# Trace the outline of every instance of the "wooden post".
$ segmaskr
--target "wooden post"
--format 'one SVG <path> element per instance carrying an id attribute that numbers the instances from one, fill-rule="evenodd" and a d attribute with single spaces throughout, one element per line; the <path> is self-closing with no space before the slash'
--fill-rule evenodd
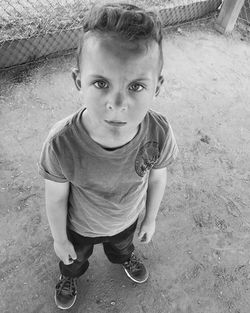
<path id="1" fill-rule="evenodd" d="M 215 25 L 216 30 L 217 30 L 222 33 L 228 33 L 233 31 L 235 24 L 240 12 L 242 7 L 244 3 L 244 0 L 224 0 L 224 1 Z"/>

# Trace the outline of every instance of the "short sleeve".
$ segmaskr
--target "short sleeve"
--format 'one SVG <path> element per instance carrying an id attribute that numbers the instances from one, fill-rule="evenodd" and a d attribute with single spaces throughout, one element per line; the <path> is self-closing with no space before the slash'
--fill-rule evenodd
<path id="1" fill-rule="evenodd" d="M 60 183 L 67 182 L 66 178 L 63 174 L 60 164 L 52 147 L 50 141 L 48 141 L 44 143 L 38 164 L 38 171 L 39 173 L 43 178 L 57 182 L 62 182 Z"/>
<path id="2" fill-rule="evenodd" d="M 155 164 L 154 163 L 153 169 L 158 169 L 163 168 L 168 166 L 175 160 L 177 156 L 179 151 L 178 148 L 172 129 L 169 123 L 168 124 L 168 130 L 166 134 L 165 140 L 162 148 L 160 152 L 160 156 Z"/>

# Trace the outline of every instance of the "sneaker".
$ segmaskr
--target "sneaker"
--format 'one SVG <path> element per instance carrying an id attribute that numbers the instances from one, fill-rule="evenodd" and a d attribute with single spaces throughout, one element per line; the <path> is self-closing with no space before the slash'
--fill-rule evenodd
<path id="1" fill-rule="evenodd" d="M 77 283 L 76 285 L 77 278 L 72 278 L 61 275 L 59 281 L 56 286 L 55 293 L 55 302 L 58 308 L 66 310 L 72 307 L 76 300 L 77 294 Z"/>
<path id="2" fill-rule="evenodd" d="M 135 282 L 140 283 L 145 283 L 149 276 L 149 274 L 146 268 L 138 257 L 136 257 L 134 253 L 132 253 L 130 259 L 122 264 L 123 268 L 124 268 L 125 272 L 129 278 Z"/>

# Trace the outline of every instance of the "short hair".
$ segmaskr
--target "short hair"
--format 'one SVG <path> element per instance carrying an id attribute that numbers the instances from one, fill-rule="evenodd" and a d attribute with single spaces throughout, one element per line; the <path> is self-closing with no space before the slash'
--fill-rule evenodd
<path id="1" fill-rule="evenodd" d="M 147 11 L 132 4 L 120 3 L 111 3 L 113 4 L 94 5 L 84 17 L 82 32 L 76 54 L 78 70 L 80 68 L 82 51 L 84 44 L 84 34 L 90 31 L 115 35 L 119 35 L 121 39 L 127 40 L 133 42 L 140 41 L 151 41 L 155 40 L 158 44 L 160 54 L 159 58 L 160 62 L 160 73 L 163 66 L 162 39 L 162 24 L 159 15 L 153 11 Z"/>

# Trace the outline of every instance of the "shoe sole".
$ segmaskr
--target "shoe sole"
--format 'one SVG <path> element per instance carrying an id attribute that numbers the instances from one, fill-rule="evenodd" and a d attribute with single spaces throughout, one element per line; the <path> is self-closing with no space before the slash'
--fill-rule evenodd
<path id="1" fill-rule="evenodd" d="M 147 273 L 147 275 L 145 279 L 141 281 L 139 281 L 132 277 L 124 266 L 123 267 L 123 268 L 127 276 L 133 281 L 137 283 L 141 284 L 147 281 L 149 277 L 149 273 Z"/>

